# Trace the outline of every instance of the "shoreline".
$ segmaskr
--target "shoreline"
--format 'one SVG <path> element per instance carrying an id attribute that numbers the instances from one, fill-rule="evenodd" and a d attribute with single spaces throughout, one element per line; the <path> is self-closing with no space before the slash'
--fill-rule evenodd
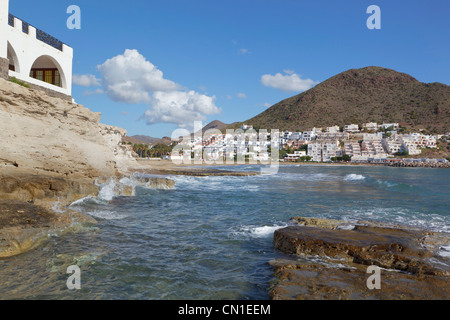
<path id="1" fill-rule="evenodd" d="M 278 162 L 278 166 L 323 166 L 362 167 L 381 167 L 404 168 L 434 168 L 445 169 L 450 168 L 450 162 L 442 165 L 444 166 L 436 166 L 436 162 L 416 163 L 406 163 L 404 166 L 403 163 L 355 163 L 351 162 L 345 163 L 308 162 Z M 259 166 L 270 166 L 270 164 L 252 163 L 236 163 L 228 164 L 224 161 L 223 163 L 206 164 L 206 163 L 197 164 L 193 163 L 189 164 L 176 164 L 169 160 L 158 160 L 136 159 L 137 163 L 142 163 L 151 167 L 156 170 L 176 170 L 180 168 L 188 169 L 193 168 L 218 167 L 216 166 L 231 167 L 248 165 Z"/>

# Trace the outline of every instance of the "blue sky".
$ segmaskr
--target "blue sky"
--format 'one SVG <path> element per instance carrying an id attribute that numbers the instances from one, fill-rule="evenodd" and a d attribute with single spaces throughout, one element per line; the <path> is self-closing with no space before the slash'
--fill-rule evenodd
<path id="1" fill-rule="evenodd" d="M 73 85 L 73 96 L 77 102 L 96 112 L 102 112 L 102 122 L 127 129 L 129 135 L 169 136 L 177 126 L 184 126 L 182 119 L 204 118 L 204 123 L 217 119 L 227 123 L 246 120 L 264 111 L 267 107 L 296 94 L 336 74 L 349 69 L 376 65 L 407 73 L 423 82 L 439 82 L 450 85 L 450 26 L 448 22 L 450 4 L 448 0 L 423 1 L 419 0 L 347 0 L 343 1 L 327 0 L 304 1 L 300 0 L 199 0 L 129 1 L 126 6 L 123 1 L 10 0 L 10 12 L 20 18 L 56 37 L 74 48 L 73 74 L 95 77 L 91 87 Z M 147 70 L 154 81 L 135 92 L 132 85 L 129 90 L 113 91 L 119 86 L 124 89 L 120 79 L 143 77 L 147 79 Z M 68 5 L 78 5 L 81 9 L 81 30 L 69 30 L 66 26 Z M 366 13 L 368 5 L 378 5 L 381 10 L 381 30 L 369 30 L 365 24 L 370 15 Z M 120 74 L 116 67 L 120 63 L 133 63 L 137 74 Z M 131 93 L 137 93 L 140 98 L 130 99 Z M 109 75 L 117 80 L 104 80 Z M 154 87 L 157 79 L 162 86 Z M 170 109 L 169 102 L 174 102 L 174 108 Z M 99 65 L 105 66 L 100 73 Z"/>

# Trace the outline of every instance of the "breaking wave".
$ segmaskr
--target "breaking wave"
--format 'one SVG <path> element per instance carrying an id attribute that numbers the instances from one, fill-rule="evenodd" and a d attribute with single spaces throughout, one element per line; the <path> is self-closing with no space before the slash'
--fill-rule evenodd
<path id="1" fill-rule="evenodd" d="M 344 177 L 344 181 L 354 181 L 365 180 L 366 178 L 365 176 L 358 174 L 349 174 Z"/>
<path id="2" fill-rule="evenodd" d="M 234 229 L 229 233 L 233 236 L 240 236 L 256 238 L 266 238 L 272 236 L 275 231 L 279 229 L 284 228 L 288 226 L 287 224 L 282 224 L 284 225 L 277 225 L 255 226 L 242 226 L 236 229 Z"/>

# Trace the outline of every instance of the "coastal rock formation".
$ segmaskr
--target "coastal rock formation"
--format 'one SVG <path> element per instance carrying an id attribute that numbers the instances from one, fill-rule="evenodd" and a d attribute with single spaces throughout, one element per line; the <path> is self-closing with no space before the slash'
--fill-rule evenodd
<path id="1" fill-rule="evenodd" d="M 197 169 L 187 168 L 163 168 L 165 169 L 159 168 L 155 168 L 148 170 L 140 170 L 140 172 L 144 172 L 149 174 L 162 175 L 176 175 L 195 176 L 199 177 L 214 176 L 251 176 L 258 175 L 258 172 L 250 171 L 247 172 L 241 171 L 222 170 L 206 168 Z"/>
<path id="2" fill-rule="evenodd" d="M 23 87 L 0 78 L 0 122 L 2 127 L 0 131 L 0 257 L 5 257 L 21 253 L 36 246 L 51 233 L 61 230 L 66 230 L 80 222 L 95 222 L 95 220 L 65 208 L 69 203 L 88 196 L 97 196 L 100 187 L 95 183 L 95 179 L 108 179 L 112 177 L 122 177 L 127 174 L 130 167 L 140 168 L 128 150 L 119 144 L 126 131 L 116 127 L 100 124 L 100 113 L 95 113 L 80 105 L 47 95 L 43 92 Z"/>
<path id="3" fill-rule="evenodd" d="M 63 214 L 59 214 L 53 211 L 37 205 L 17 200 L 0 200 L 0 258 L 2 258 L 20 254 L 36 247 L 45 241 L 48 237 L 49 233 L 54 233 L 67 231 L 72 226 L 74 221 L 86 223 L 95 223 L 95 220 L 74 211 L 67 211 Z"/>
<path id="4" fill-rule="evenodd" d="M 367 222 L 359 222 L 352 227 L 345 221 L 297 217 L 291 221 L 298 224 L 277 230 L 274 234 L 275 247 L 285 253 L 291 255 L 289 260 L 272 261 L 278 281 L 272 288 L 270 294 L 273 299 L 358 299 L 362 298 L 391 299 L 425 298 L 446 299 L 450 293 L 450 259 L 439 254 L 441 247 L 450 244 L 450 235 L 441 233 L 384 224 Z M 370 275 L 366 274 L 367 267 L 372 265 L 378 266 L 383 269 L 382 278 L 383 290 L 369 290 L 365 281 Z"/>
<path id="5" fill-rule="evenodd" d="M 55 173 L 69 177 L 85 177 L 112 176 L 117 174 L 119 169 L 116 157 L 119 153 L 117 146 L 122 137 L 126 134 L 126 130 L 100 124 L 100 113 L 93 112 L 83 106 L 60 99 L 51 97 L 42 92 L 31 89 L 0 79 L 0 122 L 2 126 L 0 133 L 0 166 L 13 166 Z M 129 162 L 134 161 L 130 157 Z"/>
<path id="6" fill-rule="evenodd" d="M 175 181 L 167 178 L 149 177 L 139 177 L 141 178 L 137 178 L 137 180 L 141 186 L 149 188 L 160 189 L 173 189 L 175 186 Z"/>
<path id="7" fill-rule="evenodd" d="M 20 201 L 32 203 L 47 207 L 52 206 L 57 200 L 62 207 L 75 201 L 88 195 L 96 195 L 98 192 L 98 187 L 91 180 L 85 179 L 69 179 L 53 175 L 33 173 L 19 168 L 8 170 L 0 170 L 0 199 L 20 200 Z"/>
<path id="8" fill-rule="evenodd" d="M 431 168 L 450 168 L 450 162 L 443 162 L 431 161 L 423 162 L 402 161 L 398 162 L 390 163 L 389 166 L 396 167 L 412 167 Z"/>

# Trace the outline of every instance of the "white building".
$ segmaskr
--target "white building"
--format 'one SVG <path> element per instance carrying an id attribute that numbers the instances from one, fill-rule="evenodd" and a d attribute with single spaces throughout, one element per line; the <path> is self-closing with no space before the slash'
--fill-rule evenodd
<path id="1" fill-rule="evenodd" d="M 322 160 L 322 144 L 319 142 L 313 142 L 315 143 L 308 144 L 308 153 L 307 151 L 308 156 L 310 156 L 312 161 L 321 162 Z"/>
<path id="2" fill-rule="evenodd" d="M 253 129 L 253 127 L 254 126 L 250 125 L 243 124 L 241 127 L 242 130 L 246 130 Z"/>
<path id="3" fill-rule="evenodd" d="M 358 141 L 347 141 L 345 142 L 344 143 L 344 154 L 346 154 L 352 157 L 355 156 L 360 156 L 361 154 L 361 149 L 360 145 Z"/>
<path id="4" fill-rule="evenodd" d="M 421 153 L 421 150 L 416 143 L 414 139 L 415 138 L 404 136 L 401 139 L 402 146 L 402 150 L 406 151 L 409 155 L 416 155 Z"/>
<path id="5" fill-rule="evenodd" d="M 381 141 L 383 137 L 383 133 L 379 132 L 377 133 L 364 133 L 363 136 L 363 140 L 368 141 L 374 141 L 376 140 Z"/>
<path id="6" fill-rule="evenodd" d="M 325 132 L 323 133 L 317 133 L 316 135 L 316 139 L 319 140 L 348 140 L 349 138 L 349 133 L 347 132 Z"/>
<path id="7" fill-rule="evenodd" d="M 294 151 L 294 153 L 292 154 L 286 154 L 286 156 L 284 158 L 285 161 L 295 161 L 299 159 L 303 156 L 306 156 L 306 151 L 302 151 L 304 150 L 300 151 Z"/>
<path id="8" fill-rule="evenodd" d="M 32 88 L 45 90 L 48 93 L 64 98 L 71 101 L 73 49 L 50 35 L 15 17 L 9 13 L 9 0 L 0 0 L 0 77 L 7 79 L 14 77 L 30 84 Z"/>
<path id="9" fill-rule="evenodd" d="M 308 145 L 308 154 L 312 159 L 312 161 L 323 162 L 327 162 L 331 161 L 331 158 L 338 156 L 338 152 L 340 151 L 339 145 L 339 141 L 331 141 L 315 142 Z"/>
<path id="10" fill-rule="evenodd" d="M 396 138 L 384 138 L 386 139 L 382 139 L 381 143 L 385 150 L 388 154 L 393 154 L 401 152 L 401 148 L 402 144 L 400 140 Z"/>
<path id="11" fill-rule="evenodd" d="M 371 123 L 365 123 L 362 125 L 363 129 L 365 129 L 367 131 L 376 131 L 378 130 L 378 126 L 377 123 L 373 122 L 369 122 Z"/>
<path id="12" fill-rule="evenodd" d="M 399 124 L 397 123 L 384 123 L 380 125 L 379 124 L 379 128 L 384 128 L 385 130 L 390 129 L 393 131 L 398 130 L 399 128 Z"/>
<path id="13" fill-rule="evenodd" d="M 331 158 L 339 156 L 338 155 L 338 150 L 339 142 L 337 141 L 327 141 L 322 144 L 322 161 L 325 162 L 330 162 L 331 160 Z"/>
<path id="14" fill-rule="evenodd" d="M 327 127 L 326 130 L 327 133 L 336 133 L 340 132 L 340 127 L 338 126 L 333 126 L 331 127 Z"/>
<path id="15" fill-rule="evenodd" d="M 359 127 L 357 124 L 351 124 L 349 125 L 345 125 L 344 128 L 344 132 L 353 133 L 358 133 L 360 132 Z"/>
<path id="16" fill-rule="evenodd" d="M 307 141 L 311 141 L 315 139 L 316 137 L 316 131 L 312 130 L 310 131 L 304 131 L 302 135 L 303 140 Z"/>

